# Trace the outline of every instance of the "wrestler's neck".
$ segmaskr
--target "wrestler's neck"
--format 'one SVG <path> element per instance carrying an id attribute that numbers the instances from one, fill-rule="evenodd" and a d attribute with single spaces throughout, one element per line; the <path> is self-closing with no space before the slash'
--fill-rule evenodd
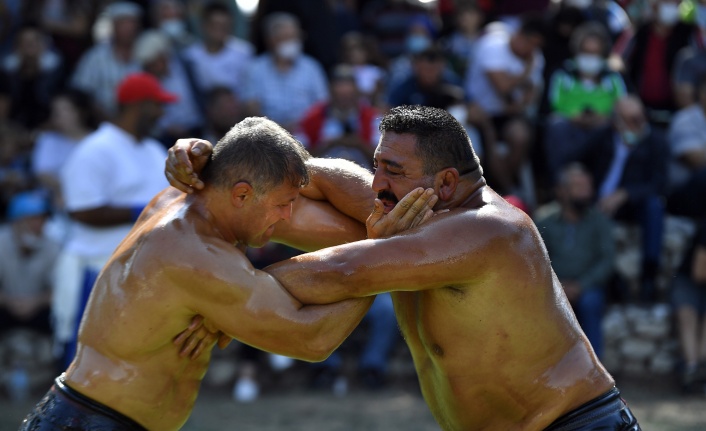
<path id="1" fill-rule="evenodd" d="M 460 208 L 478 208 L 484 204 L 483 192 L 486 188 L 486 182 L 483 176 L 477 179 L 462 179 L 458 182 L 454 191 L 448 199 L 440 199 L 434 209 L 437 210 Z"/>
<path id="2" fill-rule="evenodd" d="M 186 196 L 185 201 L 187 208 L 187 214 L 205 222 L 211 236 L 218 237 L 229 243 L 238 246 L 239 240 L 234 228 L 238 224 L 233 222 L 232 217 L 232 208 L 229 204 L 228 200 L 223 198 L 223 192 L 207 186 L 197 193 Z M 210 234 L 207 230 L 203 234 Z"/>

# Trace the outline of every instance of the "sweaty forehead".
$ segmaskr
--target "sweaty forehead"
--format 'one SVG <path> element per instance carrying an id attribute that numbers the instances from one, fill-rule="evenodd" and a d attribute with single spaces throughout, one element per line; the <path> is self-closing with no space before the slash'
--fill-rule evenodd
<path id="1" fill-rule="evenodd" d="M 380 162 L 384 161 L 387 163 L 402 163 L 406 164 L 413 163 L 421 163 L 416 153 L 416 136 L 409 134 L 400 134 L 392 132 L 384 132 L 381 137 L 380 142 L 375 152 L 375 161 Z"/>

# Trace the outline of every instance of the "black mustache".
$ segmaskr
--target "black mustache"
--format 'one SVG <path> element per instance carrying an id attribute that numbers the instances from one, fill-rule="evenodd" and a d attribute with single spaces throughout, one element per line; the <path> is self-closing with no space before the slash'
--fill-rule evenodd
<path id="1" fill-rule="evenodd" d="M 392 202 L 397 205 L 398 201 L 398 200 L 395 195 L 391 192 L 387 190 L 384 190 L 379 192 L 377 197 L 381 200 L 386 200 Z"/>

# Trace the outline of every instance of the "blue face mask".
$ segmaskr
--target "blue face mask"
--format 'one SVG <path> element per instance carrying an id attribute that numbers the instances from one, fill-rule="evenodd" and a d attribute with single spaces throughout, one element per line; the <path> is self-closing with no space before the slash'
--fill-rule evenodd
<path id="1" fill-rule="evenodd" d="M 406 48 L 407 52 L 413 54 L 418 53 L 423 51 L 431 45 L 430 39 L 423 35 L 418 34 L 414 34 L 408 36 L 406 40 Z"/>
<path id="2" fill-rule="evenodd" d="M 631 130 L 625 130 L 620 133 L 622 139 L 625 145 L 629 147 L 634 147 L 643 139 L 648 135 L 650 131 L 650 126 L 646 124 L 643 128 L 636 132 Z"/>

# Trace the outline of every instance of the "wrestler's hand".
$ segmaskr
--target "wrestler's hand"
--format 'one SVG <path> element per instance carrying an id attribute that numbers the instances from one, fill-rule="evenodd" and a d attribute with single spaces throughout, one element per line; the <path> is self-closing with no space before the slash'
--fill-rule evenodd
<path id="1" fill-rule="evenodd" d="M 433 189 L 429 189 L 417 188 L 409 193 L 401 200 L 396 205 L 388 214 L 383 214 L 384 206 L 379 199 L 375 199 L 373 212 L 366 221 L 367 235 L 369 239 L 382 238 L 387 237 L 419 225 L 426 221 L 434 215 L 432 208 L 438 200 L 438 196 L 435 195 Z"/>
<path id="2" fill-rule="evenodd" d="M 224 349 L 229 344 L 232 339 L 217 329 L 210 327 L 209 322 L 204 320 L 203 316 L 196 315 L 192 320 L 189 326 L 174 339 L 173 343 L 179 347 L 179 356 L 184 357 L 189 357 L 193 360 L 198 358 L 204 350 L 211 347 L 214 343 L 218 343 L 219 348 Z"/>
<path id="3" fill-rule="evenodd" d="M 172 186 L 186 193 L 191 193 L 195 190 L 201 190 L 204 186 L 203 182 L 199 179 L 198 175 L 201 171 L 208 161 L 213 147 L 211 143 L 205 140 L 189 138 L 190 139 L 179 139 L 168 151 L 168 155 L 165 166 L 165 175 Z"/>

